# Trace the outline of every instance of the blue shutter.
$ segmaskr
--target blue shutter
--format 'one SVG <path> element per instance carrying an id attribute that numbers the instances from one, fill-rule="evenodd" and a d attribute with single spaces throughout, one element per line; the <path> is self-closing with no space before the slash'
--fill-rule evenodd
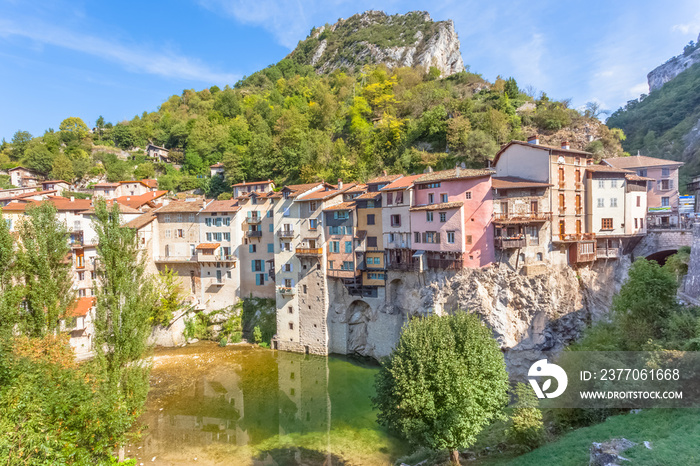
<path id="1" fill-rule="evenodd" d="M 269 224 L 269 232 L 273 232 L 274 225 L 273 224 Z"/>
<path id="2" fill-rule="evenodd" d="M 255 272 L 255 260 L 251 260 L 251 271 Z"/>
<path id="3" fill-rule="evenodd" d="M 293 263 L 288 264 L 290 265 L 290 271 L 293 271 Z"/>
<path id="4" fill-rule="evenodd" d="M 274 243 L 269 243 L 268 246 L 268 253 L 274 253 Z"/>

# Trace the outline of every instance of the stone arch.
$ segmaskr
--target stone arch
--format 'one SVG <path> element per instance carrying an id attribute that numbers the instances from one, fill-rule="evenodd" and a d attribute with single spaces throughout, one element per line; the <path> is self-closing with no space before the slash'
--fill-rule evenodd
<path id="1" fill-rule="evenodd" d="M 400 294 L 401 288 L 404 284 L 404 280 L 397 278 L 392 280 L 389 284 L 388 289 L 388 293 L 386 293 L 387 303 L 392 306 L 400 307 L 400 302 L 401 298 Z"/>
<path id="2" fill-rule="evenodd" d="M 362 300 L 356 300 L 351 303 L 346 312 L 346 320 L 348 328 L 347 335 L 347 354 L 358 354 L 365 355 L 367 350 L 368 326 L 371 315 L 371 306 Z"/>
<path id="3" fill-rule="evenodd" d="M 646 260 L 653 260 L 659 263 L 659 265 L 665 265 L 667 258 L 674 254 L 675 254 L 679 251 L 676 249 L 670 249 L 668 250 L 656 251 L 646 256 Z"/>

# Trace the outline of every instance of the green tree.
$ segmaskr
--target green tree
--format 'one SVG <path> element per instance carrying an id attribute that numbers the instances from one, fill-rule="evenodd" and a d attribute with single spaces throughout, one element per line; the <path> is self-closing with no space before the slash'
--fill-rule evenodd
<path id="1" fill-rule="evenodd" d="M 15 280 L 16 266 L 16 251 L 15 242 L 10 231 L 8 222 L 1 220 L 0 221 L 0 341 L 8 341 L 13 332 L 14 327 L 19 321 L 19 313 L 20 303 L 22 299 L 22 286 Z M 2 210 L 0 207 L 0 219 L 2 219 Z"/>
<path id="2" fill-rule="evenodd" d="M 678 284 L 672 272 L 659 266 L 657 262 L 639 258 L 630 267 L 627 280 L 613 299 L 612 308 L 618 320 L 621 333 L 624 337 L 622 343 L 627 351 L 639 351 L 651 339 L 658 339 L 662 337 L 663 329 L 669 317 L 676 307 L 676 292 Z"/>
<path id="3" fill-rule="evenodd" d="M 168 326 L 175 313 L 183 309 L 183 302 L 185 294 L 181 285 L 173 269 L 165 268 L 159 274 L 156 291 L 157 291 L 159 298 L 153 309 L 151 320 L 155 325 Z"/>
<path id="4" fill-rule="evenodd" d="M 67 240 L 68 234 L 65 224 L 58 220 L 55 206 L 50 202 L 44 202 L 39 205 L 27 208 L 27 216 L 19 226 L 19 243 L 17 255 L 18 274 L 24 287 L 24 297 L 25 311 L 19 324 L 22 331 L 32 337 L 41 337 L 58 329 L 59 320 L 74 301 L 74 294 L 71 288 L 72 280 L 69 245 Z"/>
<path id="5" fill-rule="evenodd" d="M 372 402 L 379 411 L 378 422 L 405 437 L 413 444 L 437 450 L 450 450 L 452 463 L 459 463 L 459 449 L 467 448 L 475 442 L 477 434 L 494 419 L 499 417 L 508 400 L 508 380 L 503 356 L 490 330 L 476 315 L 459 312 L 454 315 L 442 317 L 435 315 L 420 319 L 414 319 L 404 326 L 401 337 L 389 359 L 383 363 L 375 382 L 377 395 Z"/>
<path id="6" fill-rule="evenodd" d="M 145 271 L 145 257 L 139 249 L 135 230 L 122 227 L 119 207 L 115 202 L 109 210 L 104 200 L 96 202 L 94 227 L 98 238 L 96 269 L 98 278 L 96 282 L 95 335 L 94 344 L 97 362 L 105 380 L 105 389 L 116 397 L 115 409 L 121 410 L 123 422 L 119 425 L 115 425 L 112 432 L 116 442 L 122 445 L 133 421 L 138 417 L 145 401 L 148 388 L 149 365 L 144 358 L 148 350 L 147 339 L 151 332 L 150 320 L 156 301 L 153 283 Z"/>
<path id="7" fill-rule="evenodd" d="M 54 179 L 67 181 L 68 183 L 72 183 L 75 176 L 73 169 L 73 163 L 67 156 L 63 154 L 59 154 L 54 160 L 51 172 L 51 177 Z"/>
<path id="8" fill-rule="evenodd" d="M 111 134 L 115 145 L 120 148 L 126 150 L 130 149 L 135 146 L 137 142 L 137 138 L 129 124 L 119 123 L 111 130 Z"/>
<path id="9" fill-rule="evenodd" d="M 149 162 L 146 162 L 139 165 L 134 171 L 134 175 L 138 180 L 145 179 L 150 179 L 155 177 L 155 167 L 153 163 Z"/>
<path id="10" fill-rule="evenodd" d="M 29 132 L 25 131 L 18 130 L 13 136 L 11 141 L 12 147 L 11 156 L 13 160 L 21 160 L 24 154 L 26 147 L 33 137 Z"/>
<path id="11" fill-rule="evenodd" d="M 542 413 L 538 406 L 538 400 L 532 389 L 528 384 L 522 383 L 517 383 L 515 389 L 515 403 L 510 418 L 510 424 L 506 431 L 506 437 L 510 443 L 524 450 L 531 450 L 536 448 L 544 442 L 545 434 L 542 418 Z"/>
<path id="12" fill-rule="evenodd" d="M 62 121 L 59 126 L 60 136 L 63 142 L 67 144 L 79 143 L 87 137 L 89 133 L 89 129 L 82 119 L 78 117 L 69 117 Z"/>
<path id="13" fill-rule="evenodd" d="M 262 340 L 262 334 L 261 330 L 259 326 L 255 326 L 253 332 L 253 337 L 254 343 L 259 344 Z"/>
<path id="14" fill-rule="evenodd" d="M 22 163 L 25 167 L 33 170 L 43 175 L 48 175 L 52 169 L 54 156 L 45 145 L 39 139 L 35 139 L 28 143 L 25 149 Z"/>

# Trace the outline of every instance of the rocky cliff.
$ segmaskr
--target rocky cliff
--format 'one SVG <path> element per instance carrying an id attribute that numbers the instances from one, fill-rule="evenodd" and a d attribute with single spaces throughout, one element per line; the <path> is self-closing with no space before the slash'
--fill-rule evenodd
<path id="1" fill-rule="evenodd" d="M 695 50 L 686 55 L 685 53 L 672 58 L 662 65 L 651 71 L 647 76 L 649 88 L 650 92 L 660 89 L 664 84 L 672 80 L 678 75 L 696 63 L 700 63 L 700 48 L 695 48 Z M 698 37 L 698 43 L 700 43 L 700 34 Z"/>
<path id="2" fill-rule="evenodd" d="M 399 14 L 390 16 L 380 11 L 368 11 L 339 21 L 335 24 L 314 28 L 309 36 L 287 57 L 299 63 L 313 66 L 320 73 L 327 73 L 340 68 L 352 69 L 367 64 L 384 64 L 389 67 L 418 66 L 428 69 L 433 66 L 440 70 L 442 77 L 465 70 L 461 55 L 459 42 L 452 20 L 434 22 L 427 12 L 410 12 L 404 15 Z"/>

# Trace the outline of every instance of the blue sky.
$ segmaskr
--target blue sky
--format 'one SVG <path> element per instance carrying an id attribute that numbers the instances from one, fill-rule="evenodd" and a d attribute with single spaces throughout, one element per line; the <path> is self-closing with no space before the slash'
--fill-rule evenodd
<path id="1" fill-rule="evenodd" d="M 696 0 L 653 1 L 649 0 L 587 1 L 493 1 L 449 0 L 443 2 L 339 0 L 181 0 L 141 2 L 126 0 L 114 2 L 0 0 L 0 137 L 9 140 L 18 128 L 40 136 L 47 127 L 58 128 L 60 121 L 69 116 L 79 116 L 90 126 L 100 114 L 113 124 L 146 111 L 155 111 L 169 96 L 187 89 L 229 84 L 283 58 L 315 26 L 373 8 L 392 14 L 426 9 L 435 20 L 453 19 L 459 35 L 464 62 L 491 82 L 499 75 L 515 77 L 520 87 L 530 85 L 556 99 L 571 98 L 576 107 L 595 100 L 611 111 L 647 90 L 646 73 L 680 51 L 685 44 L 700 34 L 700 3 Z"/>

